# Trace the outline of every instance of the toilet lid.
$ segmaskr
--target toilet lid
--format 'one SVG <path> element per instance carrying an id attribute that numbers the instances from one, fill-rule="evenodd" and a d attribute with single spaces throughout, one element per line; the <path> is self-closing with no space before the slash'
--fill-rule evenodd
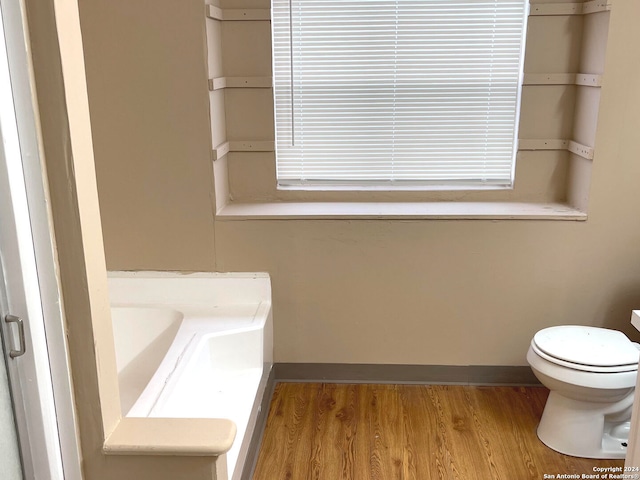
<path id="1" fill-rule="evenodd" d="M 623 333 L 615 330 L 593 327 L 569 325 L 552 327 L 541 330 L 534 337 L 534 341 L 537 347 L 546 354 L 556 358 L 577 364 L 601 367 L 638 364 L 640 351 Z"/>

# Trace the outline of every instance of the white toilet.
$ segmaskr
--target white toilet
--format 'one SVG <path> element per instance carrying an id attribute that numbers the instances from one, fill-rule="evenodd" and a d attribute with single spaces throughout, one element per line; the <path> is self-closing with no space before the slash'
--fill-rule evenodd
<path id="1" fill-rule="evenodd" d="M 537 432 L 539 439 L 549 447 L 564 454 L 579 457 L 603 459 L 624 458 L 626 454 L 634 392 L 640 353 L 638 344 L 631 342 L 622 332 L 601 328 L 569 325 L 552 327 L 541 330 L 534 336 L 527 354 L 527 359 L 535 375 L 550 392 Z"/>

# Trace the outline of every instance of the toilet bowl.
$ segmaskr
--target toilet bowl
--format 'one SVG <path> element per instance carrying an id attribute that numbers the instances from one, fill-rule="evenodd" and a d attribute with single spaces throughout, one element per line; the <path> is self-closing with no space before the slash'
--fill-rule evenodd
<path id="1" fill-rule="evenodd" d="M 536 376 L 550 391 L 537 432 L 539 439 L 547 446 L 561 453 L 578 457 L 602 459 L 625 458 L 640 353 L 638 344 L 632 343 L 622 332 L 601 328 L 570 325 L 552 327 L 541 330 L 533 338 L 527 354 L 527 360 Z"/>

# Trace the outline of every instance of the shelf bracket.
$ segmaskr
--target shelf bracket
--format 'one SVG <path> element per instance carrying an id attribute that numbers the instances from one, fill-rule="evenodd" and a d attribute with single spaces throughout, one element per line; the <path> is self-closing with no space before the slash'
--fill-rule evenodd
<path id="1" fill-rule="evenodd" d="M 207 17 L 214 20 L 223 21 L 271 21 L 271 13 L 270 9 L 223 9 L 209 4 L 208 8 Z"/>
<path id="2" fill-rule="evenodd" d="M 228 88 L 271 88 L 273 83 L 272 81 L 272 77 L 268 77 L 220 77 L 209 79 L 209 89 L 212 91 Z"/>
<path id="3" fill-rule="evenodd" d="M 538 85 L 573 85 L 595 87 L 602 87 L 601 75 L 594 74 L 572 73 L 524 73 L 523 85 L 527 86 Z"/>
<path id="4" fill-rule="evenodd" d="M 520 139 L 518 142 L 518 151 L 531 151 L 554 150 L 566 150 L 588 160 L 593 160 L 594 156 L 594 148 L 579 143 L 572 140 L 554 139 Z"/>
<path id="5" fill-rule="evenodd" d="M 212 160 L 214 161 L 218 160 L 226 155 L 230 152 L 275 152 L 275 141 L 251 140 L 241 140 L 239 141 L 226 141 L 216 147 L 212 150 Z"/>

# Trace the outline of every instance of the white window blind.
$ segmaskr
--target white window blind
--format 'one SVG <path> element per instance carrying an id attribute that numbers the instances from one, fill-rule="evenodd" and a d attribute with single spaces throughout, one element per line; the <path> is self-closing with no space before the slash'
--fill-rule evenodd
<path id="1" fill-rule="evenodd" d="M 516 143 L 527 1 L 521 0 L 272 0 L 277 168 L 278 183 L 285 186 L 384 185 L 394 188 L 415 185 L 489 185 L 508 186 L 512 184 Z"/>

